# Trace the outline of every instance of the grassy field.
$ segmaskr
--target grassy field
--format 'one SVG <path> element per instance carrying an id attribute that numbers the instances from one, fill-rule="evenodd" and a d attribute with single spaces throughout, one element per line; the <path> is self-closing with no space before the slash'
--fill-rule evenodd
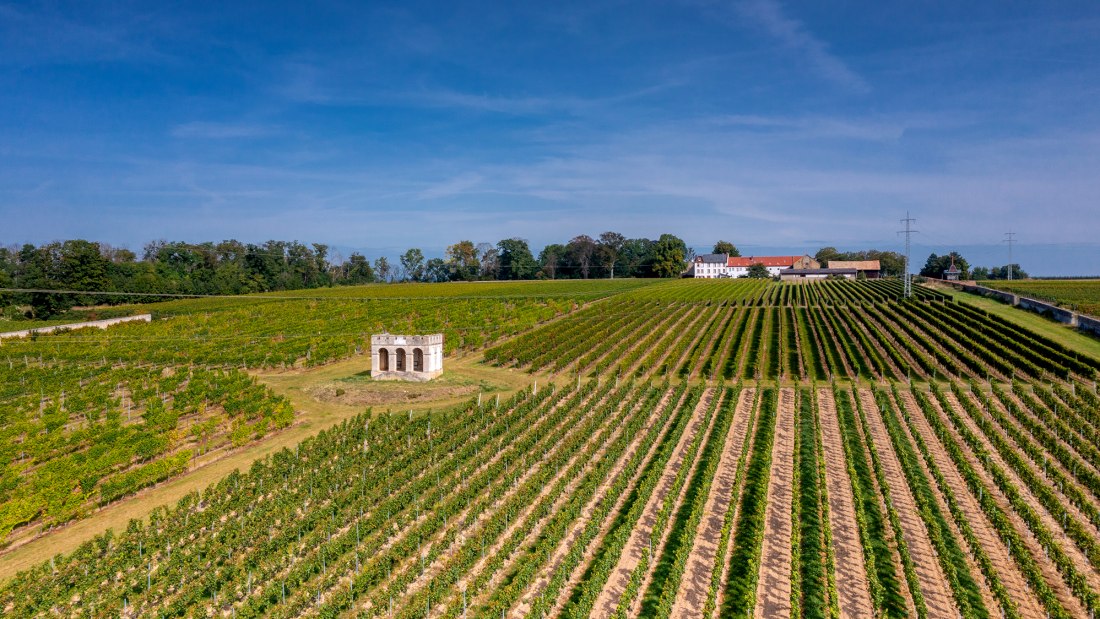
<path id="1" fill-rule="evenodd" d="M 1100 360 L 1100 339 L 1088 336 L 1067 325 L 1034 313 L 1012 307 L 996 300 L 967 293 L 945 286 L 936 288 L 941 292 L 960 302 L 975 306 L 1049 338 L 1073 349 Z"/>

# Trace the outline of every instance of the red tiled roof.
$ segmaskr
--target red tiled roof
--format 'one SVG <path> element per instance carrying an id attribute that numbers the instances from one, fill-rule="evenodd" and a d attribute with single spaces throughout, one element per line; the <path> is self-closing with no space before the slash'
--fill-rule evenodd
<path id="1" fill-rule="evenodd" d="M 791 267 L 804 256 L 751 256 L 747 257 L 730 257 L 727 266 L 732 267 L 748 267 L 754 264 L 762 264 L 766 267 Z"/>

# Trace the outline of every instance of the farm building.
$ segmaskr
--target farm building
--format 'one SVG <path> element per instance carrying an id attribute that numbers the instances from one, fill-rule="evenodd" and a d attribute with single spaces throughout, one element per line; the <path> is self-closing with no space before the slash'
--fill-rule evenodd
<path id="1" fill-rule="evenodd" d="M 863 272 L 867 279 L 877 279 L 881 277 L 881 265 L 879 260 L 865 260 L 861 261 L 829 261 L 826 268 L 833 269 L 853 269 L 859 272 Z"/>
<path id="2" fill-rule="evenodd" d="M 846 279 L 856 279 L 858 271 L 852 268 L 831 268 L 791 269 L 787 269 L 780 272 L 781 281 L 821 280 L 830 277 L 842 277 Z"/>
<path id="3" fill-rule="evenodd" d="M 820 264 L 808 255 L 796 256 L 762 256 L 732 257 L 727 254 L 706 254 L 695 257 L 688 275 L 695 278 L 735 278 L 745 276 L 752 265 L 761 264 L 766 268 L 771 276 L 778 276 L 786 269 L 813 269 L 820 268 Z"/>
<path id="4" fill-rule="evenodd" d="M 443 334 L 426 335 L 397 335 L 389 334 L 371 335 L 371 379 L 425 381 L 441 375 L 443 371 Z"/>

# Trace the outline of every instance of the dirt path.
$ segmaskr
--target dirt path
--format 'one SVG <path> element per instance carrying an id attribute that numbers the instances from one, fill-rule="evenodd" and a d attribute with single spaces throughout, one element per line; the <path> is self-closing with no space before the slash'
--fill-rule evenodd
<path id="1" fill-rule="evenodd" d="M 621 421 L 629 414 L 623 407 L 633 403 L 633 398 L 638 394 L 636 389 L 627 395 L 608 419 L 594 430 L 578 449 L 545 484 L 527 506 L 517 514 L 509 527 L 499 535 L 490 547 L 485 549 L 484 554 L 457 582 L 452 590 L 461 591 L 467 588 L 469 582 L 476 577 L 499 552 L 500 548 L 521 528 L 527 527 L 529 536 L 541 529 L 545 521 L 534 523 L 529 522 L 533 509 L 563 481 L 565 475 L 580 457 L 587 455 L 588 459 L 584 466 L 590 467 L 603 456 L 605 450 L 622 431 L 625 426 Z M 547 456 L 524 472 L 494 504 L 479 515 L 473 527 L 468 527 L 464 535 L 456 537 L 454 543 L 440 554 L 436 561 L 414 580 L 402 594 L 405 600 L 415 595 L 439 573 L 447 567 L 457 549 L 464 543 L 471 530 L 482 525 L 514 496 L 524 488 L 528 480 L 550 460 L 550 453 L 561 447 L 559 443 L 550 449 Z M 564 484 L 554 504 L 558 505 L 567 499 L 583 477 L 583 471 Z M 605 440 L 597 446 L 596 441 L 602 431 L 607 430 L 606 423 L 618 423 L 617 427 L 605 435 Z M 595 411 L 606 398 L 612 396 L 610 391 L 605 398 L 592 402 L 586 407 L 590 413 Z M 444 603 L 432 606 L 442 612 L 446 609 Z M 505 570 L 506 565 L 499 565 L 496 569 Z M 463 518 L 455 518 L 456 527 Z M 471 604 L 477 603 L 471 597 Z"/>
<path id="2" fill-rule="evenodd" d="M 1058 521 L 1044 507 L 1027 485 L 1023 483 L 1008 464 L 1001 458 L 999 453 L 993 448 L 988 439 L 967 415 L 953 393 L 946 393 L 948 402 L 959 414 L 964 424 L 978 438 L 989 454 L 989 459 L 1002 470 L 1009 481 L 1016 489 L 1021 497 L 1035 512 L 1045 527 L 1059 539 L 1059 546 L 1074 564 L 1081 575 L 1083 575 L 1089 587 L 1095 591 L 1100 589 L 1100 576 L 1093 569 L 1087 558 L 1073 542 L 1065 536 Z M 1022 529 L 1017 527 L 1021 534 L 1025 533 L 1030 534 L 1025 524 L 1021 522 Z M 1040 554 L 1045 554 L 1040 547 Z"/>
<path id="3" fill-rule="evenodd" d="M 532 600 L 538 597 L 587 525 L 598 505 L 606 499 L 606 495 L 615 481 L 623 474 L 626 462 L 640 449 L 651 447 L 641 445 L 641 441 L 651 429 L 665 418 L 664 410 L 673 392 L 669 391 L 664 394 L 659 404 L 647 415 L 645 424 L 630 440 L 629 444 L 613 465 L 582 510 L 580 516 L 570 524 L 570 530 L 539 569 L 540 575 L 529 585 L 517 604 L 517 608 L 512 615 L 527 616 L 527 609 Z M 607 438 L 596 453 L 590 457 L 586 469 L 593 466 L 604 457 L 606 448 L 623 432 L 625 419 Z M 551 514 L 556 513 L 562 504 L 569 500 L 576 490 L 576 485 L 582 480 L 583 472 L 570 482 L 551 510 Z M 509 571 L 517 555 L 506 560 L 488 586 L 493 589 Z M 546 522 L 540 522 L 528 532 L 520 547 L 530 545 L 532 538 L 537 538 Z M 641 406 L 643 400 L 639 399 L 633 406 Z"/>
<path id="4" fill-rule="evenodd" d="M 910 489 L 907 484 L 897 456 L 893 450 L 881 414 L 870 390 L 860 388 L 858 395 L 866 416 L 871 437 L 889 489 L 892 502 L 900 520 L 902 532 L 914 564 L 919 586 L 930 616 L 939 617 L 952 617 L 958 614 L 952 595 Z"/>
<path id="5" fill-rule="evenodd" d="M 703 518 L 698 529 L 670 616 L 688 618 L 701 616 L 710 590 L 712 573 L 725 516 L 731 502 L 736 500 L 734 485 L 738 464 L 748 431 L 755 394 L 754 389 L 744 389 L 741 393 L 706 504 Z"/>
<path id="6" fill-rule="evenodd" d="M 1038 425 L 1054 436 L 1058 437 L 1059 441 L 1077 462 L 1079 467 L 1096 475 L 1100 475 L 1100 470 L 1096 467 L 1088 456 L 1082 453 L 1080 449 L 1064 437 L 1065 433 L 1039 417 L 1014 391 L 1007 390 L 1007 396 L 1011 402 L 1015 404 L 1028 421 Z M 1023 428 L 1019 420 L 1011 413 L 1006 410 L 1000 400 L 994 397 L 999 409 L 1029 436 L 1034 437 L 1031 432 Z M 1043 413 L 1056 417 L 1061 417 L 1055 413 L 1044 403 L 1035 396 Z M 1070 432 L 1088 446 L 1090 440 L 1071 429 Z M 1050 455 L 1052 461 L 1057 462 L 1054 457 Z M 1072 478 L 1077 476 L 1066 474 Z M 1043 451 L 1048 452 L 1044 447 Z"/>
<path id="7" fill-rule="evenodd" d="M 584 510 L 584 518 L 586 523 L 606 492 L 606 486 L 610 486 L 616 477 L 625 472 L 631 476 L 629 481 L 605 517 L 597 534 L 592 538 L 580 560 L 560 589 L 549 616 L 558 616 L 568 600 L 570 594 L 583 575 L 584 571 L 593 559 L 595 550 L 602 544 L 617 514 L 639 481 L 645 468 L 657 452 L 657 447 L 672 428 L 670 421 L 674 407 L 680 403 L 671 401 L 676 390 L 669 389 L 663 395 L 655 410 L 658 420 L 665 425 L 651 444 L 635 443 L 598 491 L 596 497 Z M 583 531 L 585 524 L 579 521 L 555 551 L 546 567 L 517 604 L 516 613 L 526 617 L 532 600 L 543 592 Z M 622 469 L 638 449 L 644 449 L 646 453 L 635 469 L 628 472 Z M 648 426 L 639 436 L 639 441 L 647 430 Z"/>
<path id="8" fill-rule="evenodd" d="M 1010 595 L 1022 617 L 1026 619 L 1041 619 L 1046 615 L 1040 603 L 1033 595 L 1023 575 L 983 512 L 980 506 L 951 460 L 942 444 L 935 435 L 910 392 L 901 392 L 902 402 L 909 414 L 912 431 L 919 434 L 923 439 L 936 465 L 963 512 L 969 515 L 968 522 L 983 549 L 994 565 L 998 566 L 998 577 Z"/>
<path id="9" fill-rule="evenodd" d="M 760 575 L 757 586 L 755 618 L 785 618 L 791 616 L 792 521 L 794 444 L 795 440 L 795 391 L 790 388 L 782 388 L 780 394 L 770 475 L 764 533 L 760 563 Z"/>
<path id="10" fill-rule="evenodd" d="M 721 308 L 717 307 L 700 312 L 701 316 L 698 328 L 684 332 L 683 336 L 676 339 L 669 347 L 669 353 L 664 360 L 666 367 L 666 376 L 674 376 L 682 365 L 689 359 L 693 347 L 696 342 L 701 340 L 708 330 L 721 315 Z M 672 354 L 683 341 L 687 343 L 676 357 L 672 359 Z M 659 362 L 653 367 L 659 367 L 663 362 Z"/>
<path id="11" fill-rule="evenodd" d="M 734 314 L 726 330 L 722 335 L 722 341 L 718 342 L 711 358 L 713 359 L 711 373 L 711 377 L 703 377 L 709 380 L 721 377 L 724 368 L 728 358 L 731 354 L 735 354 L 734 349 L 738 343 L 738 339 L 734 337 L 742 322 L 748 319 L 747 315 L 747 309 L 742 307 L 734 307 Z"/>
<path id="12" fill-rule="evenodd" d="M 916 430 L 904 421 L 899 410 L 898 417 L 902 419 L 899 425 L 904 433 L 907 442 L 918 455 L 917 464 L 922 474 L 929 484 L 936 506 L 946 521 L 950 533 L 964 552 L 968 569 L 980 591 L 983 603 L 991 613 L 1000 605 L 993 595 L 990 582 L 985 579 L 967 540 L 963 535 L 948 506 L 943 491 L 932 474 L 925 459 L 919 455 L 914 437 Z M 901 409 L 902 404 L 896 408 Z M 967 519 L 980 519 L 972 517 Z"/>
<path id="13" fill-rule="evenodd" d="M 833 394 L 829 389 L 819 389 L 817 393 L 825 464 L 825 471 L 829 508 L 829 525 L 831 530 L 835 556 L 837 594 L 841 619 L 854 619 L 874 616 L 868 578 L 865 569 L 863 550 L 857 523 L 854 497 L 848 473 Z"/>
<path id="14" fill-rule="evenodd" d="M 718 397 L 717 389 L 707 388 L 698 405 L 711 413 L 702 432 L 701 440 L 692 460 L 685 463 L 687 473 L 666 516 L 668 520 L 659 540 L 653 545 L 649 564 L 635 596 L 631 602 L 627 616 L 632 617 L 641 617 L 644 598 L 652 583 L 659 560 L 672 532 L 674 520 L 685 500 L 693 469 L 700 465 L 707 444 L 714 439 L 715 430 L 714 426 L 718 415 L 718 408 L 715 401 Z"/>
<path id="15" fill-rule="evenodd" d="M 727 330 L 732 321 L 735 319 L 736 311 L 733 307 L 727 307 L 715 317 L 715 324 L 711 335 L 706 341 L 701 343 L 699 347 L 698 354 L 689 370 L 688 380 L 698 378 L 701 373 L 702 368 L 708 358 L 719 340 Z"/>
<path id="16" fill-rule="evenodd" d="M 984 487 L 994 498 L 1020 537 L 1027 545 L 1029 553 L 1037 563 L 1045 579 L 1054 592 L 1061 604 L 1074 616 L 1084 616 L 1088 614 L 1063 580 L 1056 566 L 1048 558 L 1038 542 L 992 479 L 982 464 L 968 447 L 951 421 L 943 412 L 939 402 L 934 397 L 929 396 L 933 408 L 937 411 L 953 439 L 962 447 L 965 458 L 980 478 Z M 955 406 L 959 406 L 956 401 Z"/>
<path id="17" fill-rule="evenodd" d="M 681 333 L 688 331 L 694 331 L 704 312 L 694 312 L 688 309 L 683 309 L 679 315 L 675 315 L 671 323 L 665 329 L 665 333 L 652 343 L 651 350 L 662 350 L 666 351 L 643 368 L 649 356 L 649 352 L 644 352 L 635 359 L 629 367 L 623 369 L 622 376 L 631 376 L 640 371 L 639 378 L 650 379 L 654 368 L 659 367 L 671 348 L 673 348 Z M 641 343 L 624 352 L 624 356 L 629 356 Z"/>
<path id="18" fill-rule="evenodd" d="M 996 435 L 1019 452 L 1030 470 L 1040 479 L 1047 489 L 1059 497 L 1059 502 L 1088 534 L 1095 538 L 1100 538 L 1100 530 L 1078 506 L 1075 499 L 1068 498 L 1062 483 L 1055 481 L 1053 474 L 1047 468 L 1042 468 L 1027 454 L 1023 452 L 1014 438 L 1010 436 L 1000 423 L 990 418 L 995 428 Z M 1076 476 L 1068 470 L 1047 450 L 1007 411 L 999 400 L 993 397 L 993 406 L 1008 419 L 1008 423 L 1028 437 L 1047 459 L 1048 467 L 1064 475 L 1069 486 L 1080 491 L 1086 502 L 1096 506 L 1090 491 L 1078 485 Z M 972 393 L 968 392 L 968 400 L 980 408 L 985 405 Z M 1078 465 L 1085 469 L 1088 465 L 1082 461 Z M 1013 398 L 1017 405 L 1023 406 L 1018 398 Z M 1032 420 L 1041 424 L 1041 420 L 1033 416 Z M 1067 449 L 1073 450 L 1067 443 Z"/>
<path id="19" fill-rule="evenodd" d="M 851 366 L 838 336 L 834 333 L 833 329 L 820 306 L 807 307 L 807 316 L 811 328 L 821 344 L 822 353 L 825 353 L 827 347 L 824 342 L 825 338 L 831 339 L 836 355 L 836 360 L 841 365 L 837 370 L 844 373 L 843 376 L 854 377 L 856 373 Z M 826 353 L 824 357 L 826 367 L 831 379 L 835 377 L 832 370 L 833 358 Z"/>
<path id="20" fill-rule="evenodd" d="M 632 531 L 615 567 L 604 586 L 593 607 L 593 616 L 608 617 L 614 613 L 619 600 L 625 591 L 631 574 L 642 558 L 648 546 L 648 540 L 655 524 L 658 511 L 661 503 L 671 490 L 676 477 L 686 458 L 687 453 L 694 438 L 704 427 L 707 398 L 701 398 L 694 410 L 688 427 L 681 437 L 636 526 Z"/>
<path id="21" fill-rule="evenodd" d="M 888 341 L 907 363 L 912 374 L 913 375 L 920 378 L 927 378 L 920 365 L 907 348 L 899 342 L 897 337 L 892 332 L 889 325 L 885 323 L 877 312 L 877 308 L 862 308 L 863 316 L 877 331 L 880 335 Z M 904 379 L 908 380 L 910 376 L 905 376 Z"/>

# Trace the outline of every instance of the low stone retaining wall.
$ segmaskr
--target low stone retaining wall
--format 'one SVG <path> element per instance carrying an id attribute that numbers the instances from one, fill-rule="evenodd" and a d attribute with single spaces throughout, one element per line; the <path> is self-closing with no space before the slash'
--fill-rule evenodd
<path id="1" fill-rule="evenodd" d="M 972 289 L 966 291 L 988 297 L 991 297 L 1013 306 L 1018 305 L 1020 298 L 1015 294 L 1003 291 L 975 285 L 976 286 L 964 286 L 964 289 L 968 288 Z"/>
<path id="2" fill-rule="evenodd" d="M 1042 315 L 1046 315 L 1059 322 L 1073 326 L 1078 326 L 1078 314 L 1072 311 L 1048 303 L 1025 297 L 1020 297 L 1015 306 L 1038 313 Z"/>
<path id="3" fill-rule="evenodd" d="M 1100 319 L 1094 318 L 1090 316 L 1078 314 L 1078 321 L 1077 328 L 1082 331 L 1088 332 L 1096 336 L 1100 337 Z"/>
<path id="4" fill-rule="evenodd" d="M 1065 324 L 1076 327 L 1080 330 L 1100 337 L 1100 319 L 1072 311 L 1047 302 L 1020 296 L 1015 294 L 981 286 L 940 280 L 942 283 L 951 285 L 957 289 L 973 294 L 994 298 L 1010 305 L 1046 316 Z"/>
<path id="5" fill-rule="evenodd" d="M 34 334 L 47 334 L 61 330 L 69 330 L 92 327 L 97 328 L 104 329 L 117 324 L 129 322 L 151 322 L 152 318 L 151 314 L 142 314 L 133 316 L 121 317 L 85 322 L 60 325 L 55 325 L 11 332 L 0 333 L 0 340 L 12 338 L 21 338 L 28 337 Z"/>

